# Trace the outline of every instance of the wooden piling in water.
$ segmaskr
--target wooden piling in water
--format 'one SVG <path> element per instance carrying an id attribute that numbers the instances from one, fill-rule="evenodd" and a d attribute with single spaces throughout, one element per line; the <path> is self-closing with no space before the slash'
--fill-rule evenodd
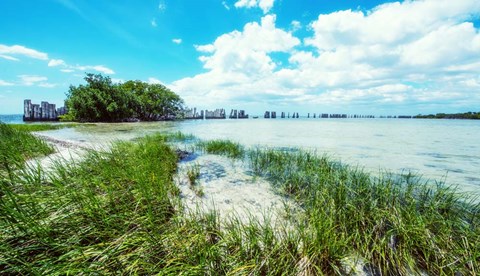
<path id="1" fill-rule="evenodd" d="M 51 104 L 43 100 L 40 105 L 38 104 L 32 104 L 31 99 L 24 99 L 24 110 L 23 121 L 57 121 L 59 115 L 62 115 L 66 114 L 66 108 L 62 107 L 57 110 L 55 104 Z"/>

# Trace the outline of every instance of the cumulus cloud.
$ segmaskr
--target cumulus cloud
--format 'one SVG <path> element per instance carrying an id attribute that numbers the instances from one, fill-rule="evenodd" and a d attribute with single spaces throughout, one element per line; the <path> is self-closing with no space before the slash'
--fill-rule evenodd
<path id="1" fill-rule="evenodd" d="M 199 58 L 207 72 L 172 83 L 173 87 L 189 100 L 201 102 L 211 96 L 217 101 L 256 101 L 278 105 L 289 103 L 324 105 L 325 109 L 334 105 L 367 106 L 373 103 L 396 106 L 437 102 L 459 106 L 466 102 L 480 104 L 479 76 L 480 68 L 480 31 L 472 22 L 479 19 L 480 1 L 474 0 L 451 1 L 445 0 L 425 0 L 389 3 L 378 6 L 367 12 L 347 10 L 318 15 L 316 19 L 308 24 L 310 35 L 300 40 L 291 33 L 275 26 L 275 15 L 264 16 L 260 23 L 254 22 L 246 24 L 242 30 L 223 34 L 210 44 L 194 46 L 200 54 Z M 248 8 L 259 7 L 260 0 L 240 0 L 234 6 Z M 282 52 L 288 59 L 280 65 L 273 61 L 274 52 Z M 292 32 L 302 23 L 295 21 L 289 27 Z"/>
<path id="2" fill-rule="evenodd" d="M 267 13 L 273 8 L 274 4 L 274 0 L 239 0 L 233 5 L 237 8 L 250 8 L 259 7 L 265 14 Z"/>
<path id="3" fill-rule="evenodd" d="M 173 83 L 175 91 L 190 91 L 193 92 L 185 97 L 195 98 L 197 96 L 207 99 L 212 96 L 216 99 L 228 99 L 234 97 L 233 87 L 237 87 L 241 90 L 244 84 L 252 82 L 256 84 L 263 78 L 270 76 L 277 66 L 269 54 L 275 52 L 282 52 L 286 53 L 292 51 L 294 47 L 300 44 L 300 40 L 292 36 L 292 34 L 276 27 L 275 25 L 276 15 L 267 15 L 262 18 L 260 24 L 256 22 L 252 22 L 245 25 L 242 31 L 233 31 L 217 38 L 212 44 L 202 45 L 196 45 L 195 48 L 203 54 L 199 59 L 201 60 L 205 69 L 209 70 L 207 73 L 201 74 L 191 78 L 187 78 Z M 267 82 L 261 85 L 265 88 L 271 84 Z M 256 91 L 258 87 L 251 89 L 245 91 Z M 228 91 L 232 91 L 231 95 Z"/>
<path id="4" fill-rule="evenodd" d="M 178 38 L 174 39 L 172 39 L 172 42 L 176 44 L 181 44 L 182 43 L 182 39 Z"/>
<path id="5" fill-rule="evenodd" d="M 259 76 L 274 69 L 276 66 L 268 54 L 272 52 L 287 52 L 300 43 L 299 39 L 294 37 L 289 33 L 275 27 L 276 15 L 267 15 L 261 19 L 261 23 L 254 22 L 246 24 L 242 32 L 236 31 L 220 36 L 211 44 L 196 46 L 197 50 L 211 55 L 202 55 L 200 59 L 204 64 L 204 68 L 222 72 L 235 72 Z"/>
<path id="6" fill-rule="evenodd" d="M 48 55 L 45 53 L 19 45 L 14 45 L 10 46 L 2 44 L 0 44 L 0 53 L 4 59 L 17 60 L 16 58 L 11 56 L 18 55 L 41 60 L 48 60 Z"/>

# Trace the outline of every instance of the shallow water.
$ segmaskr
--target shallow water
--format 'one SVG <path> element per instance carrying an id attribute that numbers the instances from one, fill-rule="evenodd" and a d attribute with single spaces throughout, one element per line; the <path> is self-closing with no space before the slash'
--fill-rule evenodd
<path id="1" fill-rule="evenodd" d="M 326 154 L 345 163 L 362 167 L 375 173 L 381 171 L 401 172 L 412 171 L 431 179 L 442 180 L 446 178 L 447 184 L 457 185 L 464 191 L 480 192 L 480 121 L 462 120 L 374 119 L 308 119 L 258 119 L 236 120 L 203 120 L 176 122 L 103 124 L 44 132 L 47 135 L 80 143 L 90 143 L 109 142 L 119 139 L 131 139 L 156 132 L 179 131 L 192 134 L 202 139 L 229 139 L 250 147 L 263 146 L 287 149 L 298 148 L 315 151 L 319 154 Z"/>
<path id="2" fill-rule="evenodd" d="M 185 208 L 194 212 L 197 210 L 210 211 L 218 211 L 220 215 L 221 221 L 227 221 L 231 219 L 238 219 L 243 222 L 248 222 L 252 219 L 257 222 L 263 223 L 268 221 L 271 225 L 286 223 L 285 216 L 285 207 L 287 206 L 291 209 L 298 209 L 292 201 L 275 193 L 272 187 L 266 180 L 259 178 L 253 176 L 243 162 L 216 155 L 204 154 L 185 162 L 180 162 L 179 171 L 175 180 L 177 185 L 181 191 L 181 197 L 184 203 Z M 196 165 L 199 165 L 200 171 L 200 177 L 193 188 L 187 177 L 187 171 Z M 200 189 L 202 194 L 198 195 L 195 189 Z"/>

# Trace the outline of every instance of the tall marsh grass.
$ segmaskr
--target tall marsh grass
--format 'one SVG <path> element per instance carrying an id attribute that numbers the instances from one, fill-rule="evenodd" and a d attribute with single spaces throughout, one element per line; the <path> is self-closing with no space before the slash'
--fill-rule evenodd
<path id="1" fill-rule="evenodd" d="M 9 125 L 0 122 L 0 172 L 3 170 L 9 170 L 23 167 L 25 161 L 28 159 L 53 153 L 53 148 L 42 140 L 25 131 L 19 130 Z"/>
<path id="2" fill-rule="evenodd" d="M 221 154 L 236 158 L 244 156 L 253 172 L 259 177 L 267 178 L 278 191 L 295 200 L 302 210 L 291 214 L 284 226 L 274 226 L 252 219 L 247 224 L 234 217 L 222 224 L 218 213 L 187 213 L 182 206 L 179 188 L 174 185 L 173 178 L 177 168 L 178 157 L 165 136 L 157 135 L 139 139 L 134 142 L 118 142 L 108 151 L 90 151 L 83 160 L 74 163 L 57 162 L 54 170 L 45 171 L 39 167 L 12 170 L 10 174 L 0 174 L 0 274 L 45 275 L 87 274 L 236 275 L 342 275 L 354 273 L 355 266 L 346 264 L 349 259 L 361 264 L 359 270 L 367 270 L 376 275 L 413 275 L 425 272 L 431 275 L 474 275 L 479 273 L 480 259 L 480 206 L 441 182 L 431 185 L 410 174 L 400 176 L 385 174 L 378 177 L 311 153 L 301 151 L 288 153 L 274 150 L 245 150 L 236 143 L 214 142 L 211 149 L 206 142 L 202 147 L 207 152 Z M 192 179 L 197 179 L 199 168 L 192 169 Z"/>
<path id="3" fill-rule="evenodd" d="M 437 275 L 461 273 L 465 275 L 478 273 L 480 268 L 480 205 L 477 199 L 457 192 L 455 188 L 450 187 L 441 182 L 429 183 L 411 174 L 398 175 L 386 174 L 376 177 L 357 168 L 353 168 L 307 152 L 287 152 L 259 149 L 248 152 L 252 169 L 257 175 L 265 177 L 276 187 L 286 195 L 295 198 L 305 211 L 305 216 L 299 220 L 299 232 L 310 263 L 315 267 L 330 268 L 334 271 L 339 271 L 342 256 L 357 256 L 371 268 L 372 272 L 384 275 L 395 275 L 418 274 L 424 271 Z"/>
<path id="4" fill-rule="evenodd" d="M 36 123 L 30 123 L 28 124 L 9 124 L 10 127 L 16 130 L 23 131 L 42 131 L 55 130 L 59 129 L 75 127 L 80 126 L 80 124 L 71 123 L 58 123 L 54 124 Z M 90 125 L 88 124 L 81 124 L 83 126 Z"/>
<path id="5" fill-rule="evenodd" d="M 245 149 L 241 144 L 237 143 L 227 140 L 211 140 L 209 141 L 201 141 L 197 143 L 197 147 L 207 153 L 213 154 L 224 155 L 231 158 L 238 159 L 243 158 L 245 153 Z"/>
<path id="6" fill-rule="evenodd" d="M 149 260 L 157 257 L 155 249 L 161 244 L 155 245 L 151 237 L 159 237 L 166 230 L 175 213 L 173 198 L 179 193 L 172 181 L 176 168 L 177 157 L 170 147 L 155 137 L 148 137 L 136 143 L 118 143 L 108 152 L 90 152 L 84 161 L 75 166 L 59 163 L 54 173 L 47 174 L 41 170 L 23 172 L 10 179 L 2 179 L 2 192 L 8 190 L 9 196 L 2 197 L 2 218 L 0 222 L 0 271 L 7 273 L 32 274 L 49 274 L 110 273 L 115 274 L 120 272 L 141 273 L 149 271 L 157 265 Z"/>

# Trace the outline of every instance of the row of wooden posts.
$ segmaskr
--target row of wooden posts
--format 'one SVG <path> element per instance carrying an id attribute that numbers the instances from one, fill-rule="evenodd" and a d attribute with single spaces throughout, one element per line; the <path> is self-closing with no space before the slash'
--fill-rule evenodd
<path id="1" fill-rule="evenodd" d="M 58 116 L 63 115 L 67 113 L 66 107 L 56 108 L 56 104 L 51 104 L 43 100 L 40 104 L 32 104 L 31 99 L 24 99 L 24 112 L 23 121 L 58 121 Z"/>
<path id="2" fill-rule="evenodd" d="M 206 110 L 197 110 L 196 108 L 193 108 L 185 110 L 184 114 L 184 118 L 187 119 L 226 119 L 226 114 L 225 109 L 216 109 L 212 111 Z M 248 119 L 249 115 L 244 112 L 246 111 L 242 110 L 232 109 L 229 116 L 229 119 Z"/>
<path id="3" fill-rule="evenodd" d="M 318 118 L 375 118 L 375 116 L 373 115 L 356 115 L 338 114 L 318 113 Z M 281 112 L 280 118 L 298 118 L 300 117 L 298 112 L 293 112 L 291 116 L 290 113 Z M 265 111 L 264 116 L 264 118 L 268 119 L 273 118 L 277 118 L 276 112 L 274 111 Z M 312 116 L 308 112 L 307 114 L 307 118 L 317 118 L 317 113 L 313 113 Z"/>
<path id="4" fill-rule="evenodd" d="M 186 110 L 184 114 L 184 119 L 227 119 L 226 113 L 224 109 L 217 109 L 212 111 L 206 110 L 198 110 L 198 112 L 196 108 L 192 108 Z M 345 114 L 313 113 L 307 113 L 307 118 L 366 118 L 370 119 L 373 118 L 377 118 L 373 115 Z M 248 119 L 249 115 L 246 114 L 244 110 L 240 110 L 232 109 L 228 118 L 233 119 Z M 280 118 L 300 118 L 299 112 L 288 113 L 282 111 L 280 114 Z M 277 111 L 265 111 L 263 118 L 267 119 L 273 119 L 277 118 Z M 399 116 L 381 116 L 378 118 L 394 118 L 409 119 L 413 116 L 401 115 Z M 254 119 L 258 118 L 258 116 L 253 116 Z"/>
<path id="5" fill-rule="evenodd" d="M 58 120 L 58 116 L 68 113 L 66 107 L 55 108 L 55 104 L 50 104 L 47 102 L 41 102 L 41 104 L 32 104 L 31 100 L 27 99 L 24 102 L 24 115 L 23 117 L 24 121 L 51 121 Z M 198 110 L 195 108 L 185 109 L 183 118 L 188 119 L 227 119 L 225 109 L 222 108 L 213 110 Z M 318 118 L 375 118 L 375 115 L 356 115 L 338 114 L 318 113 Z M 248 119 L 249 115 L 243 110 L 232 109 L 228 118 L 231 119 Z M 298 118 L 300 117 L 298 112 L 289 113 L 281 112 L 280 118 Z M 269 119 L 277 118 L 277 114 L 276 111 L 265 111 L 264 118 Z M 380 118 L 397 118 L 408 119 L 413 117 L 411 116 L 380 116 Z M 317 114 L 313 112 L 312 117 L 317 119 Z M 306 118 L 311 118 L 310 113 L 308 113 Z M 253 116 L 253 118 L 258 118 L 258 116 Z"/>

